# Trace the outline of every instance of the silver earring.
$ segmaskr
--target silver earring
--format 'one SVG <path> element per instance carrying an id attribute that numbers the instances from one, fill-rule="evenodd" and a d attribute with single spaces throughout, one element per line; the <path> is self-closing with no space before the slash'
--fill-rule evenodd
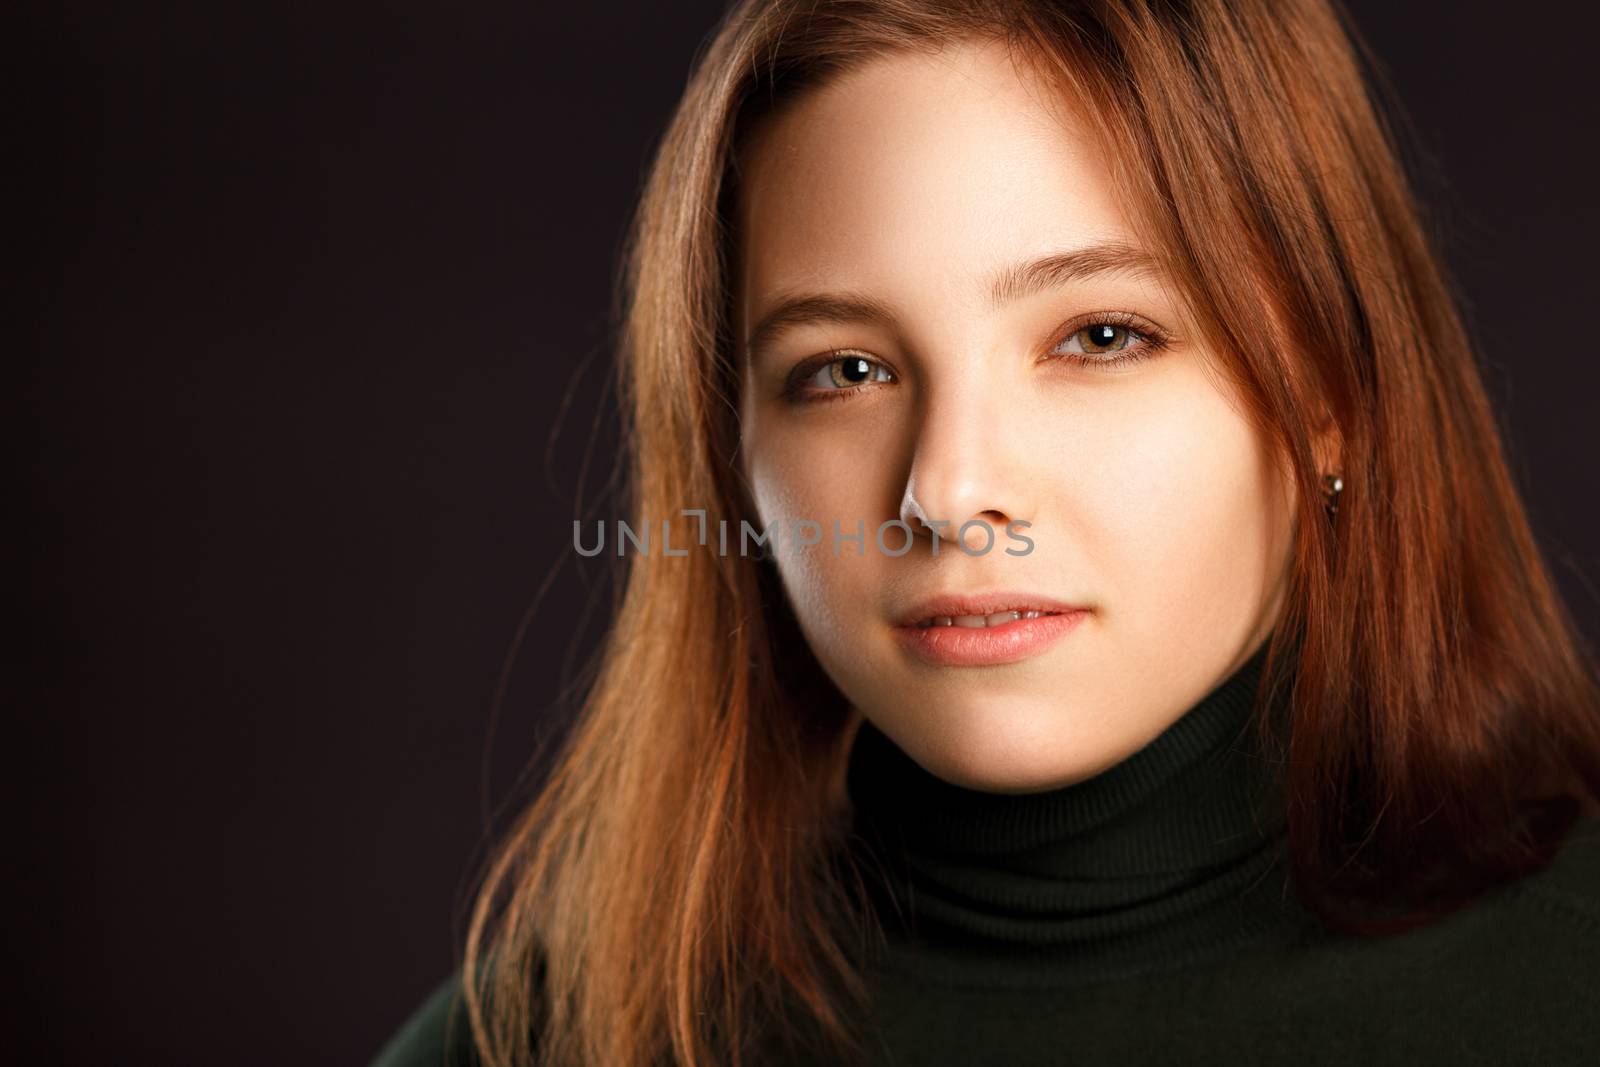
<path id="1" fill-rule="evenodd" d="M 1328 474 L 1322 476 L 1323 492 L 1325 499 L 1325 509 L 1330 519 L 1336 515 L 1339 496 L 1344 486 L 1342 478 L 1339 474 Z"/>

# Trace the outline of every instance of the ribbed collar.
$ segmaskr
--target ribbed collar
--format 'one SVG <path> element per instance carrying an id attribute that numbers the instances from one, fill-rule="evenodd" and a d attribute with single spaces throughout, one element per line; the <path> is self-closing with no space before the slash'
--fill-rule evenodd
<path id="1" fill-rule="evenodd" d="M 1092 778 L 1050 792 L 998 795 L 954 786 L 925 771 L 871 723 L 861 724 L 846 777 L 859 840 L 888 878 L 873 900 L 889 938 L 889 966 L 913 969 L 920 977 L 994 985 L 1058 983 L 1180 964 L 1201 954 L 1293 931 L 1304 917 L 1285 894 L 1277 853 L 1284 830 L 1278 776 L 1260 756 L 1252 709 L 1266 658 L 1266 646 L 1140 751 Z"/>

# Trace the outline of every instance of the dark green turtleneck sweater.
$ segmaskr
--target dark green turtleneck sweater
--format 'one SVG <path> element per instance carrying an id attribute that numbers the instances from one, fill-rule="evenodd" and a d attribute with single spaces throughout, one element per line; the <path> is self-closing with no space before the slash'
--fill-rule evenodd
<path id="1" fill-rule="evenodd" d="M 1581 822 L 1552 867 L 1431 925 L 1379 940 L 1328 934 L 1297 902 L 1286 883 L 1277 777 L 1256 756 L 1249 709 L 1264 661 L 1264 649 L 1145 748 L 1096 777 L 1044 794 L 999 795 L 954 787 L 923 770 L 868 722 L 852 751 L 848 782 L 860 839 L 889 877 L 872 901 L 887 933 L 887 952 L 866 965 L 875 1017 L 867 1038 L 868 1062 L 875 1065 L 1190 1064 L 1600 1064 L 1600 823 Z M 422 1008 L 378 1058 L 379 1067 L 469 1063 L 465 1040 L 447 1042 L 444 1032 L 457 997 L 450 982 Z M 456 1010 L 456 1036 L 465 1039 L 464 1014 Z"/>

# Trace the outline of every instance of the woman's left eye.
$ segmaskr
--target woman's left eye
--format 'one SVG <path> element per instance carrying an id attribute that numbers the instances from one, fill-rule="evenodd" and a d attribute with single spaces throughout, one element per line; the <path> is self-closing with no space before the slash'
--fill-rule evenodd
<path id="1" fill-rule="evenodd" d="M 1110 320 L 1093 321 L 1077 328 L 1050 350 L 1051 355 L 1071 358 L 1075 362 L 1103 365 L 1118 363 L 1146 357 L 1164 346 L 1165 338 L 1152 328 L 1138 328 L 1128 323 Z"/>

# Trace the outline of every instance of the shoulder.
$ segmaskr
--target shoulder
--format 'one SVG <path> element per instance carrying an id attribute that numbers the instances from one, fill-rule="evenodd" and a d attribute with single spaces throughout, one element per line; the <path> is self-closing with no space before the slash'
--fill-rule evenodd
<path id="1" fill-rule="evenodd" d="M 1480 1024 L 1463 1017 L 1464 1012 L 1503 1024 L 1503 1013 L 1539 1022 L 1536 1044 L 1543 1041 L 1557 1063 L 1580 1034 L 1586 1043 L 1600 1036 L 1600 1021 L 1594 1014 L 1594 988 L 1600 980 L 1600 821 L 1586 817 L 1571 829 L 1549 865 L 1493 893 L 1464 912 L 1396 941 L 1392 966 L 1373 980 L 1389 979 L 1387 996 L 1408 1009 L 1433 1009 L 1437 1018 L 1456 1018 L 1462 1036 Z M 1483 1034 L 1481 1039 L 1492 1044 L 1495 1035 Z"/>
<path id="2" fill-rule="evenodd" d="M 1313 930 L 1292 952 L 1276 957 L 1264 999 L 1317 1032 L 1341 1033 L 1380 1062 L 1476 1064 L 1505 1063 L 1588 1064 L 1600 1035 L 1594 990 L 1600 982 L 1600 822 L 1590 817 L 1574 825 L 1550 864 L 1440 919 L 1400 933 L 1368 938 Z"/>
<path id="3" fill-rule="evenodd" d="M 1461 914 L 1425 933 L 1417 940 L 1437 939 L 1439 946 L 1484 955 L 1484 967 L 1538 972 L 1548 979 L 1600 979 L 1600 819 L 1590 815 L 1575 823 L 1548 865 L 1494 892 Z"/>
<path id="4" fill-rule="evenodd" d="M 420 1005 L 392 1036 L 373 1061 L 370 1067 L 476 1067 L 480 1063 L 473 1044 L 470 1025 L 462 996 L 459 972 L 440 984 Z"/>
<path id="5" fill-rule="evenodd" d="M 1572 934 L 1600 937 L 1600 817 L 1590 815 L 1576 824 L 1549 866 L 1511 886 L 1506 895 L 1521 909 L 1542 913 L 1559 928 L 1565 928 Z"/>

